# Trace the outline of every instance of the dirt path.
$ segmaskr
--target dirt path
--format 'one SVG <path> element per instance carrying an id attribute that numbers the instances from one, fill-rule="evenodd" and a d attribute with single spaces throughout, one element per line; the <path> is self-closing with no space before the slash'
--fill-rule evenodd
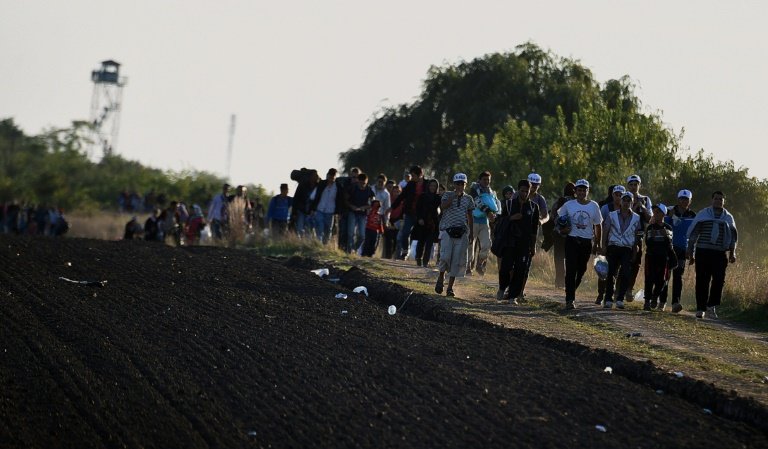
<path id="1" fill-rule="evenodd" d="M 527 302 L 519 305 L 498 304 L 495 297 L 497 286 L 495 273 L 484 277 L 474 276 L 458 280 L 454 289 L 457 295 L 456 300 L 448 300 L 456 310 L 506 327 L 523 329 L 551 337 L 578 342 L 593 348 L 610 350 L 638 360 L 649 360 L 663 369 L 708 382 L 726 390 L 736 390 L 741 396 L 750 397 L 768 405 L 768 334 L 751 330 L 738 324 L 721 319 L 697 320 L 692 312 L 684 311 L 678 314 L 667 312 L 644 312 L 637 302 L 627 303 L 626 310 L 606 309 L 594 304 L 593 294 L 588 291 L 577 291 L 577 309 L 570 312 L 563 312 L 563 293 L 531 280 L 526 291 Z M 392 280 L 408 284 L 434 294 L 432 287 L 437 274 L 436 270 L 417 267 L 410 262 L 384 260 L 385 271 L 392 270 Z"/>

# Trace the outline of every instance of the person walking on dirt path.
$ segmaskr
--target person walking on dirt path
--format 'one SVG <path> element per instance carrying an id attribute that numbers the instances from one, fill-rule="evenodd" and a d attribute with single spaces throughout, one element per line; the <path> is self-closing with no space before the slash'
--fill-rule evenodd
<path id="1" fill-rule="evenodd" d="M 678 264 L 678 260 L 673 248 L 673 228 L 663 220 L 667 213 L 667 207 L 662 203 L 651 206 L 653 215 L 650 222 L 645 231 L 644 238 L 646 250 L 644 269 L 645 273 L 644 298 L 644 310 L 648 311 L 656 309 L 659 304 L 658 300 L 664 287 L 668 284 L 670 269 Z"/>
<path id="2" fill-rule="evenodd" d="M 433 246 L 438 237 L 439 231 L 439 208 L 441 199 L 437 192 L 439 185 L 438 180 L 430 179 L 427 185 L 427 191 L 418 198 L 416 207 L 417 215 L 417 222 L 413 229 L 411 236 L 412 240 L 417 240 L 415 259 L 418 266 L 427 267 L 431 258 Z"/>
<path id="3" fill-rule="evenodd" d="M 377 177 L 373 188 L 375 199 L 379 201 L 381 205 L 378 213 L 381 215 L 382 224 L 385 229 L 389 219 L 391 208 L 391 196 L 386 186 L 388 179 L 384 173 L 380 173 Z M 383 232 L 378 240 L 382 240 Z"/>
<path id="4" fill-rule="evenodd" d="M 603 220 L 603 240 L 605 240 L 605 226 L 608 222 L 610 212 L 620 209 L 622 196 L 625 191 L 624 186 L 618 185 L 610 185 L 608 191 L 608 196 L 604 199 L 598 202 Z M 594 304 L 602 304 L 605 294 L 607 279 L 598 278 L 598 294 Z M 605 250 L 605 245 L 602 246 Z"/>
<path id="5" fill-rule="evenodd" d="M 390 208 L 385 223 L 385 230 L 383 236 L 383 253 L 382 257 L 385 259 L 393 259 L 397 253 L 397 235 L 399 230 L 398 225 L 401 224 L 403 204 L 402 203 L 396 208 Z M 386 182 L 386 188 L 390 195 L 391 204 L 393 203 L 401 193 L 401 189 L 393 179 Z"/>
<path id="6" fill-rule="evenodd" d="M 640 175 L 634 174 L 627 177 L 627 190 L 634 195 L 633 209 L 641 218 L 643 227 L 642 232 L 644 230 L 651 218 L 651 208 L 652 202 L 650 197 L 645 195 L 640 194 L 640 188 L 642 183 Z M 630 276 L 628 289 L 625 295 L 625 301 L 630 302 L 634 300 L 633 290 L 639 271 L 642 260 L 643 251 L 642 246 L 642 233 L 641 231 L 638 241 L 638 248 L 636 253 L 632 262 L 632 270 Z"/>
<path id="7" fill-rule="evenodd" d="M 692 191 L 685 189 L 678 191 L 678 203 L 668 211 L 665 221 L 672 226 L 673 232 L 673 247 L 679 263 L 672 270 L 672 302 L 671 311 L 678 314 L 683 308 L 680 302 L 682 293 L 683 279 L 683 275 L 685 270 L 687 238 L 688 230 L 696 215 L 696 213 L 690 209 L 690 205 L 692 198 Z M 665 308 L 668 297 L 669 281 L 664 287 L 660 295 L 658 308 L 663 311 Z"/>
<path id="8" fill-rule="evenodd" d="M 567 216 L 570 221 L 570 225 L 561 231 L 566 234 L 565 249 L 565 310 L 575 309 L 575 293 L 586 271 L 590 255 L 595 253 L 600 249 L 602 217 L 597 202 L 588 199 L 589 189 L 589 182 L 583 178 L 575 182 L 576 200 L 566 202 L 558 211 L 558 216 Z"/>
<path id="9" fill-rule="evenodd" d="M 536 245 L 540 219 L 539 205 L 529 199 L 529 194 L 531 183 L 526 179 L 519 181 L 516 198 L 509 200 L 505 200 L 504 211 L 504 221 L 501 225 L 507 227 L 495 238 L 503 238 L 502 255 L 499 261 L 499 287 L 497 293 L 497 301 L 503 301 L 507 296 L 511 304 L 518 304 L 523 292 L 530 266 L 530 260 L 536 254 Z"/>
<path id="10" fill-rule="evenodd" d="M 367 214 L 366 220 L 364 240 L 362 246 L 361 256 L 366 257 L 372 257 L 376 251 L 380 237 L 384 230 L 383 223 L 383 219 L 380 213 L 381 203 L 378 199 L 373 199 L 370 204 L 370 208 Z"/>
<path id="11" fill-rule="evenodd" d="M 340 189 L 339 195 L 342 196 L 341 208 L 337 212 L 339 216 L 338 223 L 338 248 L 347 253 L 349 249 L 347 248 L 348 242 L 347 238 L 348 232 L 349 211 L 347 207 L 347 196 L 353 185 L 355 185 L 358 181 L 358 175 L 362 172 L 360 168 L 356 167 L 350 167 L 348 176 L 341 177 L 336 180 Z"/>
<path id="12" fill-rule="evenodd" d="M 409 237 L 413 227 L 417 221 L 416 212 L 416 203 L 419 197 L 426 189 L 426 183 L 423 174 L 423 170 L 419 165 L 415 165 L 410 168 L 411 179 L 403 189 L 402 192 L 392 204 L 393 209 L 397 208 L 400 203 L 404 203 L 403 218 L 403 222 L 398 234 L 398 240 L 400 247 L 400 251 L 397 257 L 403 261 L 407 258 L 410 247 Z"/>
<path id="13" fill-rule="evenodd" d="M 222 188 L 222 192 L 215 196 L 209 206 L 207 220 L 211 227 L 212 237 L 217 240 L 221 240 L 226 229 L 226 225 L 228 221 L 228 204 L 227 195 L 231 186 L 225 183 Z"/>
<path id="14" fill-rule="evenodd" d="M 193 204 L 192 212 L 187 219 L 185 229 L 186 242 L 189 246 L 199 244 L 201 238 L 202 232 L 206 225 L 205 219 L 201 207 L 197 204 Z"/>
<path id="15" fill-rule="evenodd" d="M 501 211 L 501 206 L 496 194 L 490 186 L 491 180 L 491 172 L 485 171 L 479 175 L 478 182 L 472 184 L 469 189 L 468 193 L 472 198 L 475 203 L 475 208 L 473 212 L 473 233 L 474 239 L 469 242 L 469 257 L 466 274 L 471 276 L 474 268 L 481 277 L 485 274 L 485 269 L 491 244 L 490 224 L 495 220 L 497 215 Z"/>
<path id="16" fill-rule="evenodd" d="M 361 246 L 365 238 L 365 232 L 368 212 L 370 208 L 371 200 L 375 198 L 375 194 L 372 188 L 368 184 L 368 176 L 364 173 L 359 173 L 357 182 L 352 187 L 347 196 L 347 207 L 349 211 L 347 227 L 348 232 L 347 239 L 348 244 L 347 246 L 349 253 L 357 253 Z"/>
<path id="17" fill-rule="evenodd" d="M 608 272 L 606 277 L 603 307 L 609 309 L 613 306 L 615 292 L 615 302 L 618 309 L 624 309 L 623 297 L 628 286 L 632 258 L 637 247 L 636 242 L 638 232 L 641 228 L 641 219 L 639 215 L 632 211 L 633 195 L 628 192 L 622 192 L 615 186 L 616 192 L 619 193 L 620 204 L 619 208 L 608 213 L 602 224 L 602 254 L 606 256 L 608 264 Z"/>
<path id="18" fill-rule="evenodd" d="M 310 209 L 310 215 L 314 218 L 315 226 L 315 233 L 318 239 L 325 245 L 328 243 L 331 237 L 336 212 L 341 209 L 340 204 L 343 200 L 343 195 L 340 194 L 340 189 L 336 182 L 337 170 L 331 167 L 327 172 L 325 181 L 320 183 L 314 200 L 311 204 Z"/>
<path id="19" fill-rule="evenodd" d="M 162 240 L 160 230 L 160 226 L 158 222 L 158 218 L 160 211 L 159 209 L 153 209 L 150 215 L 145 222 L 144 227 L 144 241 L 158 241 Z"/>
<path id="20" fill-rule="evenodd" d="M 266 219 L 271 229 L 273 235 L 281 237 L 287 233 L 293 199 L 293 198 L 287 195 L 289 190 L 287 182 L 280 185 L 280 193 L 272 198 L 269 204 Z"/>
<path id="21" fill-rule="evenodd" d="M 560 234 L 555 228 L 555 220 L 550 220 L 542 225 L 542 232 L 546 235 L 544 236 L 545 242 L 548 234 L 552 241 L 552 250 L 554 262 L 555 276 L 554 284 L 556 289 L 565 289 L 565 236 Z M 566 202 L 575 199 L 575 185 L 571 182 L 567 182 L 563 188 L 563 195 L 554 203 L 550 213 L 551 216 L 558 217 L 558 211 Z"/>
<path id="22" fill-rule="evenodd" d="M 736 263 L 736 248 L 738 235 L 734 217 L 724 208 L 725 196 L 722 191 L 715 191 L 712 195 L 712 205 L 698 212 L 690 226 L 688 236 L 688 244 L 686 256 L 690 265 L 696 264 L 696 297 L 697 307 L 696 318 L 703 318 L 707 315 L 713 318 L 717 318 L 716 307 L 720 305 L 727 267 L 728 263 Z"/>
<path id="23" fill-rule="evenodd" d="M 456 173 L 453 177 L 454 191 L 445 192 L 442 197 L 440 206 L 442 213 L 440 224 L 440 250 L 439 273 L 435 287 L 435 292 L 441 295 L 447 271 L 449 277 L 446 296 L 451 297 L 455 296 L 453 287 L 456 277 L 464 277 L 466 270 L 468 246 L 469 242 L 472 238 L 474 201 L 465 192 L 467 177 L 465 173 Z"/>

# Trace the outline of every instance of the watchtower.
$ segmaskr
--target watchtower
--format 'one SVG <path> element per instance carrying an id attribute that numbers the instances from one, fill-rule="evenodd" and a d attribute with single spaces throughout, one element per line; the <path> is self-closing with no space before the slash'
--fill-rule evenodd
<path id="1" fill-rule="evenodd" d="M 118 138 L 123 87 L 127 84 L 127 79 L 119 75 L 120 64 L 113 60 L 106 60 L 101 62 L 101 67 L 91 72 L 91 79 L 94 84 L 91 106 L 90 120 L 93 126 L 94 134 L 94 145 L 101 146 L 104 157 L 116 151 Z"/>

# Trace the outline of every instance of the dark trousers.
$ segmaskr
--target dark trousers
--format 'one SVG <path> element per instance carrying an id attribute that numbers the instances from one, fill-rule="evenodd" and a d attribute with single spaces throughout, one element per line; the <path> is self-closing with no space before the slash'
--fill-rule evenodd
<path id="1" fill-rule="evenodd" d="M 426 266 L 430 260 L 434 243 L 434 240 L 430 237 L 425 235 L 418 240 L 416 248 L 415 260 L 421 264 L 421 265 Z"/>
<path id="2" fill-rule="evenodd" d="M 565 296 L 566 302 L 573 302 L 575 299 L 575 293 L 582 280 L 583 276 L 586 271 L 592 248 L 592 240 L 568 236 L 565 243 Z"/>
<path id="3" fill-rule="evenodd" d="M 517 246 L 504 248 L 499 264 L 499 289 L 503 291 L 509 288 L 508 298 L 516 298 L 521 295 L 528 276 L 530 265 L 530 253 L 529 248 L 524 244 Z"/>
<path id="4" fill-rule="evenodd" d="M 631 296 L 633 288 L 634 288 L 639 271 L 642 260 L 643 253 L 641 245 L 631 262 L 631 272 L 629 277 L 629 281 L 627 290 L 625 294 Z"/>
<path id="5" fill-rule="evenodd" d="M 347 253 L 348 249 L 348 219 L 349 211 L 339 213 L 338 228 L 338 248 Z"/>
<path id="6" fill-rule="evenodd" d="M 660 296 L 667 283 L 668 278 L 667 255 L 657 256 L 647 255 L 645 259 L 645 270 L 644 297 L 646 302 L 656 301 Z"/>
<path id="7" fill-rule="evenodd" d="M 386 228 L 383 235 L 383 253 L 382 257 L 385 259 L 392 259 L 395 253 L 398 230 L 395 228 Z"/>
<path id="8" fill-rule="evenodd" d="M 608 262 L 608 273 L 605 282 L 605 294 L 604 299 L 607 301 L 614 301 L 614 291 L 615 293 L 615 301 L 622 300 L 628 287 L 628 282 L 631 271 L 632 252 L 632 248 L 610 245 L 606 249 L 606 258 Z"/>
<path id="9" fill-rule="evenodd" d="M 686 249 L 675 247 L 674 250 L 678 259 L 678 265 L 672 269 L 672 305 L 680 302 L 682 292 L 683 276 L 685 271 L 686 261 L 685 254 L 686 256 Z M 660 302 L 665 303 L 667 302 L 668 294 L 668 289 L 669 281 L 662 290 L 659 298 Z"/>
<path id="10" fill-rule="evenodd" d="M 376 251 L 378 245 L 379 235 L 377 231 L 369 229 L 365 229 L 365 233 L 362 251 L 361 255 L 367 257 L 372 257 Z"/>
<path id="11" fill-rule="evenodd" d="M 554 238 L 553 251 L 555 271 L 555 288 L 565 288 L 565 239 L 558 236 Z"/>
<path id="12" fill-rule="evenodd" d="M 728 259 L 725 251 L 721 251 L 701 248 L 697 248 L 695 254 L 695 261 L 696 283 L 695 289 L 696 293 L 697 311 L 706 311 L 707 307 L 716 306 L 720 305 L 722 296 Z"/>

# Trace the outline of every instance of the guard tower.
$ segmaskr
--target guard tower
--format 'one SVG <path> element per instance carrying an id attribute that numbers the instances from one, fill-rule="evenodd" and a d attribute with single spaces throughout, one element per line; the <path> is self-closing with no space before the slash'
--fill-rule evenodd
<path id="1" fill-rule="evenodd" d="M 118 138 L 122 97 L 122 89 L 128 81 L 125 77 L 121 77 L 119 72 L 120 64 L 113 60 L 106 60 L 101 63 L 101 67 L 91 72 L 91 79 L 94 84 L 91 106 L 90 120 L 93 126 L 93 148 L 97 146 L 101 147 L 104 157 L 116 151 Z"/>

